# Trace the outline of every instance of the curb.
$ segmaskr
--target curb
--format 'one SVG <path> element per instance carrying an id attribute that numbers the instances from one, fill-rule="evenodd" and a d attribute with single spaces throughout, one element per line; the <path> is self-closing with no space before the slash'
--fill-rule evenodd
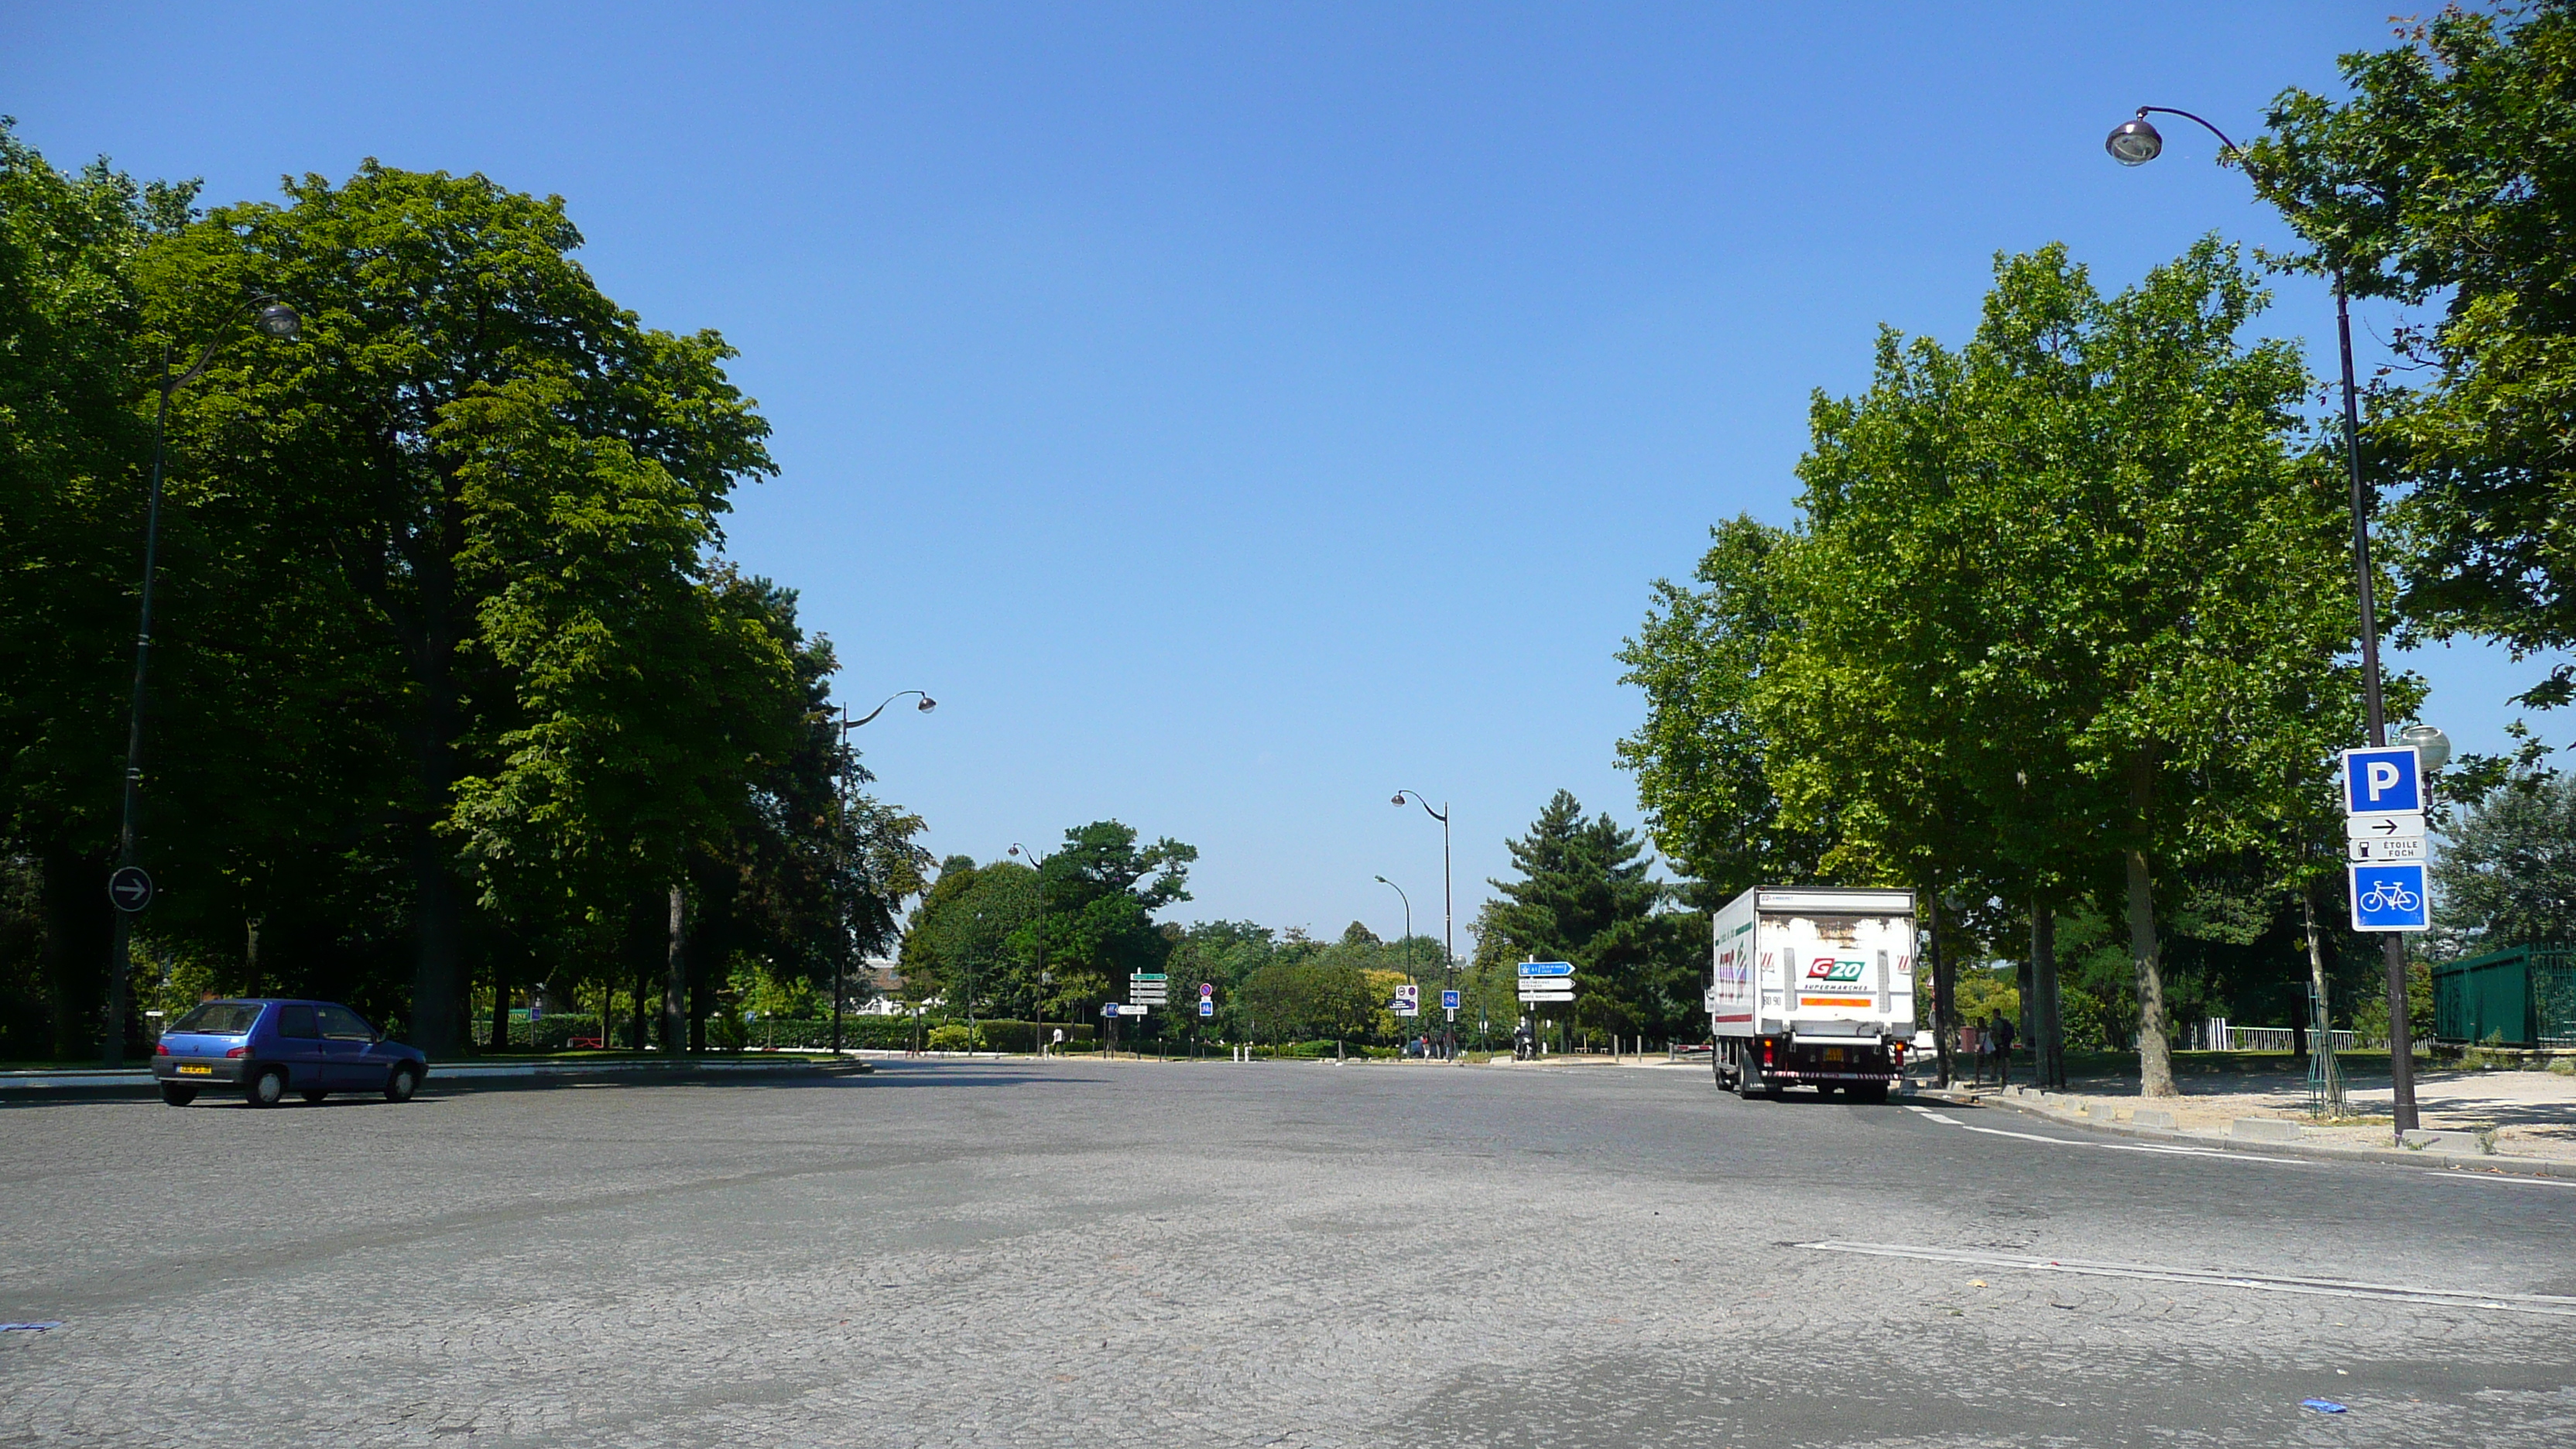
<path id="1" fill-rule="evenodd" d="M 469 1062 L 431 1063 L 421 1094 L 434 1096 L 489 1090 L 540 1090 L 554 1086 L 599 1083 L 664 1085 L 736 1078 L 748 1074 L 837 1077 L 871 1074 L 877 1069 L 865 1061 L 727 1062 L 638 1062 L 483 1064 Z M 0 1105 L 30 1105 L 42 1102 L 109 1100 L 157 1096 L 157 1084 L 147 1067 L 111 1071 L 102 1069 L 0 1074 Z"/>
<path id="2" fill-rule="evenodd" d="M 1922 1086 L 1908 1095 L 1923 1100 L 1941 1101 L 1962 1106 L 2007 1108 L 2053 1124 L 2148 1141 L 2228 1151 L 2273 1155 L 2289 1153 L 2323 1162 L 2366 1163 L 2576 1181 L 2576 1162 L 2427 1150 L 2346 1147 L 2323 1143 L 2239 1141 L 2223 1136 L 2199 1136 L 2172 1129 L 2142 1128 L 2132 1124 L 2108 1122 L 2002 1096 Z"/>

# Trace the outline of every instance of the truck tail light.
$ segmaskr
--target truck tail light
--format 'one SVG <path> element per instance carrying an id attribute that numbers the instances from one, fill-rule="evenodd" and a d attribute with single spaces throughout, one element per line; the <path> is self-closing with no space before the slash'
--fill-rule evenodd
<path id="1" fill-rule="evenodd" d="M 237 1059 L 245 1057 L 249 1054 L 248 1047 L 244 1045 L 230 1049 L 225 1053 L 226 1059 Z"/>
<path id="2" fill-rule="evenodd" d="M 1770 1069 L 1774 1064 L 1774 1042 L 1766 1038 L 1762 1043 L 1762 1060 L 1765 1070 Z"/>

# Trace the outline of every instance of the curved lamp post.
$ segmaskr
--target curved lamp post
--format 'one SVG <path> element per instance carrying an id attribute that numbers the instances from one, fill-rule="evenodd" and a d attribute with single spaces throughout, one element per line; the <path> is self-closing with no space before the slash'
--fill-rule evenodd
<path id="1" fill-rule="evenodd" d="M 2341 369 L 2343 434 L 2349 475 L 2351 521 L 2369 744 L 2378 748 L 2387 744 L 2375 615 L 2375 598 L 2369 551 L 2368 513 L 2370 502 L 2359 458 L 2357 393 L 2344 273 L 2339 265 L 2332 268 Z M 2385 933 L 2383 951 L 2388 1002 L 2393 1099 L 2393 1131 L 2399 1140 L 2419 1123 L 2412 1068 L 2412 1044 L 2407 1002 L 2405 949 L 2399 934 Z M 2141 106 L 2131 119 L 2114 128 L 2104 143 L 2109 154 L 2124 166 L 2140 166 L 2157 158 L 2163 150 L 2163 137 L 2147 117 L 2152 114 L 2175 115 L 2200 125 L 2221 142 L 2223 160 L 2241 159 L 2243 149 L 2211 122 L 2193 113 L 2169 107 Z"/>
<path id="2" fill-rule="evenodd" d="M 927 713 L 936 709 L 937 701 L 921 690 L 904 690 L 889 696 L 876 707 L 858 719 L 850 720 L 847 705 L 842 706 L 837 738 L 845 746 L 849 732 L 875 721 L 895 700 L 917 696 L 916 712 Z M 844 1045 L 844 1016 L 845 974 L 850 943 L 846 920 L 844 950 L 836 954 L 831 1050 L 837 1059 Z M 855 765 L 855 756 L 845 752 L 840 777 L 840 805 L 843 825 L 846 832 L 850 777 Z"/>
<path id="3" fill-rule="evenodd" d="M 194 364 L 181 374 L 170 374 L 170 347 L 165 343 L 155 418 L 154 447 L 150 472 L 135 670 L 130 709 L 117 869 L 110 879 L 108 896 L 116 908 L 112 930 L 109 991 L 104 1013 L 102 1060 L 109 1067 L 121 1066 L 130 964 L 130 934 L 133 917 L 150 903 L 153 892 L 149 877 L 137 864 L 137 817 L 142 776 L 142 725 L 152 628 L 152 610 L 157 558 L 157 529 L 165 471 L 167 410 L 174 393 L 206 372 L 223 338 L 221 332 L 206 342 Z M 302 318 L 288 303 L 266 294 L 255 294 L 225 316 L 228 323 L 247 310 L 260 334 L 282 342 L 300 334 Z"/>
<path id="4" fill-rule="evenodd" d="M 1385 884 L 1396 891 L 1403 905 L 1405 953 L 1405 973 L 1409 984 L 1414 984 L 1415 978 L 1412 963 L 1412 943 L 1413 934 L 1410 917 L 1409 896 L 1396 884 L 1381 874 L 1373 877 L 1378 883 Z"/>
<path id="5" fill-rule="evenodd" d="M 1050 981 L 1043 958 L 1043 933 L 1041 928 L 1038 938 L 1037 976 L 1033 991 L 1033 1021 L 1039 1056 L 1047 1056 L 1043 1022 L 1043 991 Z M 1027 865 L 1040 874 L 1039 891 L 1039 910 L 1041 927 L 1044 913 L 1043 882 L 1042 871 L 1047 857 L 1014 841 L 1005 852 L 1013 858 L 1025 858 Z"/>
<path id="6" fill-rule="evenodd" d="M 1444 941 L 1444 991 L 1455 987 L 1454 918 L 1450 865 L 1450 814 L 1447 804 L 1436 810 L 1417 792 L 1399 789 L 1390 802 L 1400 808 L 1409 797 L 1443 826 Z M 1444 1051 L 1447 1060 L 1455 1062 L 1455 1023 L 1444 1020 Z"/>

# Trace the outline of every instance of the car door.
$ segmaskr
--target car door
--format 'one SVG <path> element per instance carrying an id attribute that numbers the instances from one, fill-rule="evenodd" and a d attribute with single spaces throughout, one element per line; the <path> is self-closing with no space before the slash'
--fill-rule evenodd
<path id="1" fill-rule="evenodd" d="M 287 1068 L 289 1089 L 298 1091 L 319 1090 L 328 1088 L 327 1065 L 315 1006 L 308 1004 L 284 1004 L 278 1010 L 276 1030 L 278 1060 Z"/>
<path id="2" fill-rule="evenodd" d="M 364 1019 L 344 1006 L 325 1004 L 316 1008 L 328 1087 L 335 1090 L 361 1090 L 384 1085 L 381 1064 L 370 1055 L 375 1033 Z"/>

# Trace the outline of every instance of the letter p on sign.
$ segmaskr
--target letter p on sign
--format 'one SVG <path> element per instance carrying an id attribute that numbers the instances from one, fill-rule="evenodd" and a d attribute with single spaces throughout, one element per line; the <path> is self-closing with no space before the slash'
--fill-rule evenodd
<path id="1" fill-rule="evenodd" d="M 2423 807 L 2418 754 L 2412 745 L 2349 750 L 2343 756 L 2347 813 L 2374 814 L 2422 811 Z"/>

